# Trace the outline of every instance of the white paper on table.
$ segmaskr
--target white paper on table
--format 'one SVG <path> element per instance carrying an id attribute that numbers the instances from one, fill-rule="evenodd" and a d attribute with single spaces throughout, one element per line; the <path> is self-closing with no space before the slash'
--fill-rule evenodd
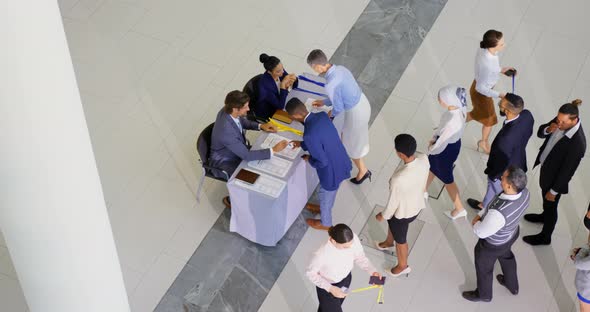
<path id="1" fill-rule="evenodd" d="M 241 187 L 254 191 L 276 198 L 278 197 L 286 186 L 286 182 L 268 175 L 252 170 L 254 172 L 259 174 L 258 178 L 254 184 L 249 184 L 239 180 L 235 179 L 233 183 Z"/>
<path id="2" fill-rule="evenodd" d="M 289 142 L 290 140 L 284 137 L 274 133 L 270 133 L 265 139 L 263 143 L 261 144 L 261 148 L 272 148 L 278 143 L 283 140 L 285 140 Z M 290 159 L 295 159 L 301 150 L 300 146 L 294 149 L 288 146 L 280 152 L 274 154 L 286 157 Z"/>
<path id="3" fill-rule="evenodd" d="M 280 177 L 285 177 L 288 172 L 293 164 L 291 161 L 281 158 L 277 157 L 271 157 L 270 159 L 262 160 L 257 160 L 248 162 L 248 166 L 270 174 Z"/>
<path id="4" fill-rule="evenodd" d="M 332 110 L 332 107 L 330 106 L 325 105 L 321 107 L 315 107 L 311 104 L 317 99 L 309 98 L 308 98 L 305 103 L 305 107 L 306 106 L 308 111 L 313 113 L 324 112 L 328 113 L 328 112 Z"/>

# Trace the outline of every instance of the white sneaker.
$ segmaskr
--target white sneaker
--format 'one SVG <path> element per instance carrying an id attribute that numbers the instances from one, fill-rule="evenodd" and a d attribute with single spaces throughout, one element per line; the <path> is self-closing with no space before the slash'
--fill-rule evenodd
<path id="1" fill-rule="evenodd" d="M 452 216 L 452 211 L 445 211 L 444 214 L 449 218 L 452 220 L 454 220 L 458 219 L 462 217 L 467 217 L 467 213 L 465 209 L 463 209 L 463 210 L 454 216 Z"/>

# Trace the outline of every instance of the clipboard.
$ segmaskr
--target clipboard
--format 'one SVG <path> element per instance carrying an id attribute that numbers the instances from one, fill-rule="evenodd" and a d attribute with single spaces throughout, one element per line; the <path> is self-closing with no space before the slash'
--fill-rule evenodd
<path id="1" fill-rule="evenodd" d="M 282 122 L 286 124 L 290 124 L 292 123 L 292 119 L 290 117 L 288 113 L 283 110 L 275 110 L 277 111 L 273 114 L 272 118 L 278 121 Z"/>

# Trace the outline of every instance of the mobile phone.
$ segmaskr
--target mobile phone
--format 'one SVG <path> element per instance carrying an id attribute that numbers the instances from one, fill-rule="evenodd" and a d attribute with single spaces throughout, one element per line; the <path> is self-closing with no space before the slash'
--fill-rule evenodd
<path id="1" fill-rule="evenodd" d="M 369 284 L 374 285 L 384 285 L 386 277 L 381 277 L 381 279 L 377 276 L 371 276 L 369 282 Z"/>
<path id="2" fill-rule="evenodd" d="M 508 69 L 505 73 L 505 75 L 510 77 L 515 75 L 516 74 L 516 70 L 514 69 Z"/>
<path id="3" fill-rule="evenodd" d="M 348 288 L 343 286 L 342 288 L 341 286 L 341 291 L 346 294 L 350 293 L 349 292 L 349 289 Z"/>

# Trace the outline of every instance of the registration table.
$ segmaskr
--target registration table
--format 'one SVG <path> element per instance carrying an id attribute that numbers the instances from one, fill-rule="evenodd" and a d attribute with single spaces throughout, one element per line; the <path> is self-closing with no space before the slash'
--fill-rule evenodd
<path id="1" fill-rule="evenodd" d="M 231 202 L 231 210 L 230 231 L 235 232 L 253 242 L 267 246 L 275 246 L 288 230 L 297 218 L 319 183 L 316 171 L 305 161 L 300 156 L 305 153 L 299 148 L 297 155 L 282 152 L 276 154 L 269 160 L 249 162 L 243 160 L 228 182 L 227 186 L 230 194 Z M 298 88 L 291 90 L 287 98 L 287 102 L 295 96 L 307 105 L 310 111 L 317 111 L 311 107 L 311 102 L 315 99 L 323 99 L 325 91 L 323 87 L 326 79 L 310 74 L 304 74 L 299 76 Z M 302 137 L 292 132 L 282 131 L 275 134 L 261 133 L 252 148 L 254 150 L 271 147 L 278 141 L 277 135 L 290 140 L 302 140 Z M 235 178 L 236 174 L 243 168 L 261 175 L 252 186 Z M 288 126 L 296 130 L 303 131 L 303 125 L 295 120 Z"/>
<path id="2" fill-rule="evenodd" d="M 228 182 L 227 186 L 231 200 L 231 210 L 230 231 L 235 232 L 253 242 L 266 246 L 275 246 L 284 235 L 299 215 L 314 191 L 319 182 L 316 172 L 309 164 L 300 157 L 304 153 L 302 149 L 295 155 L 287 155 L 275 154 L 270 161 L 284 168 L 289 167 L 287 171 L 279 170 L 273 172 L 271 166 L 265 166 L 266 161 L 242 162 Z M 285 131 L 274 134 L 262 132 L 252 147 L 253 150 L 262 149 L 265 141 L 271 136 L 279 135 L 290 140 L 302 140 L 302 137 L 290 132 Z M 248 185 L 234 177 L 243 168 L 261 175 L 253 185 Z M 289 126 L 298 130 L 303 130 L 303 125 L 294 120 Z"/>

